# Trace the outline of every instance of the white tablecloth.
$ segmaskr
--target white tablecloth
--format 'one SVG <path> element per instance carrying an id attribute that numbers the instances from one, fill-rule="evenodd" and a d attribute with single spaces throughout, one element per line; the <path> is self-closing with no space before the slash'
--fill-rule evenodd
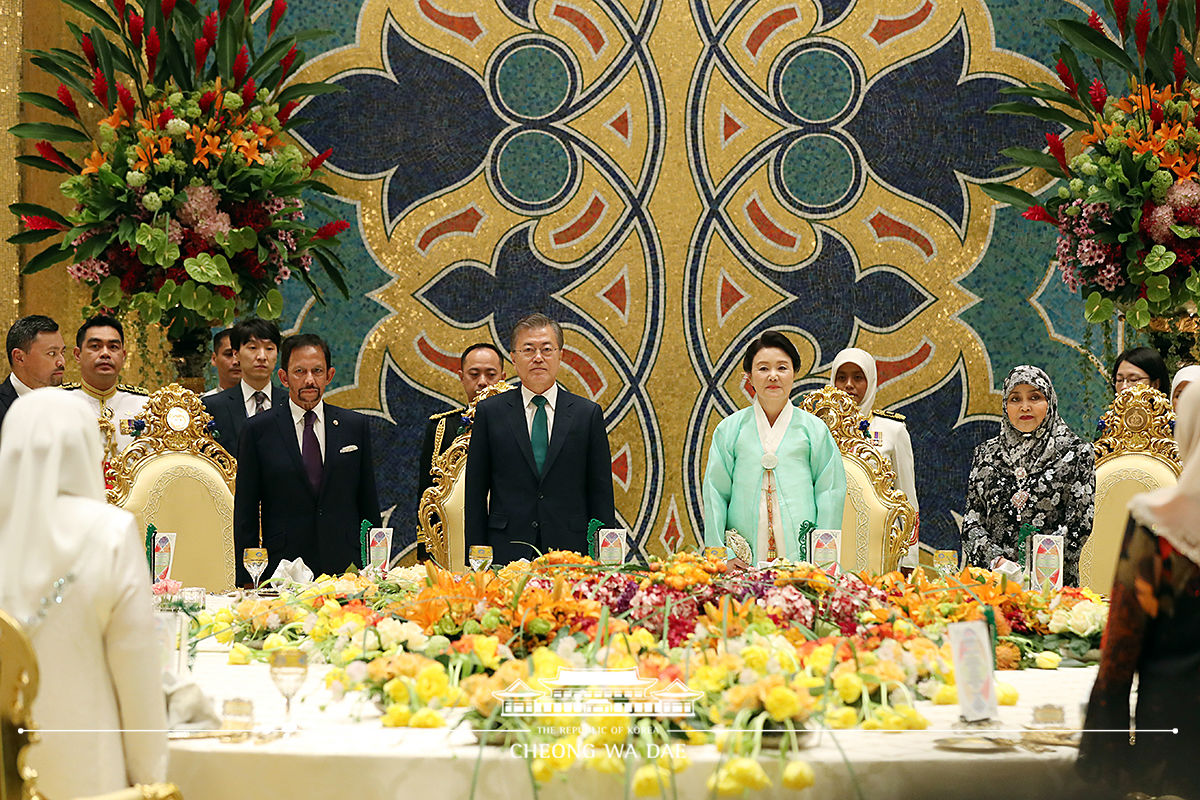
<path id="1" fill-rule="evenodd" d="M 223 800 L 277 798 L 326 800 L 348 796 L 418 800 L 469 797 L 477 765 L 477 798 L 527 798 L 533 795 L 526 761 L 499 747 L 476 747 L 469 731 L 382 728 L 375 706 L 350 697 L 334 704 L 320 679 L 327 667 L 313 667 L 292 711 L 301 729 L 289 737 L 265 743 L 226 744 L 214 738 L 172 742 L 169 775 L 188 800 Z M 1079 787 L 1072 770 L 1077 750 L 1058 747 L 1042 754 L 1019 750 L 983 755 L 944 751 L 933 746 L 934 740 L 952 735 L 959 708 L 921 703 L 919 708 L 931 722 L 931 730 L 911 732 L 844 731 L 824 732 L 818 744 L 803 751 L 802 757 L 814 766 L 817 784 L 803 795 L 807 800 L 854 798 L 856 781 L 864 798 L 927 798 L 961 796 L 976 798 L 1059 798 Z M 1000 672 L 1001 679 L 1019 688 L 1019 705 L 999 709 L 1004 728 L 1017 730 L 1032 720 L 1032 707 L 1048 702 L 1065 706 L 1067 726 L 1078 727 L 1080 701 L 1087 699 L 1096 669 Z M 220 711 L 223 699 L 238 697 L 253 699 L 256 725 L 276 724 L 283 719 L 284 702 L 270 679 L 267 665 L 228 666 L 224 653 L 200 653 L 194 675 Z M 601 774 L 578 764 L 542 789 L 540 797 L 624 797 L 623 778 Z M 707 797 L 705 782 L 721 756 L 713 746 L 687 747 L 691 766 L 677 776 L 679 798 Z M 763 763 L 775 786 L 751 797 L 795 797 L 797 793 L 780 787 L 778 763 L 764 756 Z M 993 734 L 1018 739 L 1018 732 Z"/>

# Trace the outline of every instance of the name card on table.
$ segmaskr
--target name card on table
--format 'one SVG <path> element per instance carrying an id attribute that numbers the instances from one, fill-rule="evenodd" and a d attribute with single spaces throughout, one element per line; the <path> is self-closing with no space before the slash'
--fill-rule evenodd
<path id="1" fill-rule="evenodd" d="M 169 579 L 175 550 L 176 533 L 158 532 L 154 534 L 153 545 L 153 569 L 155 582 Z"/>
<path id="2" fill-rule="evenodd" d="M 386 574 L 387 568 L 390 559 L 393 528 L 371 528 L 368 537 L 368 546 L 369 562 L 368 566 L 379 570 L 381 574 Z"/>
<path id="3" fill-rule="evenodd" d="M 807 532 L 805 559 L 810 563 L 832 576 L 836 576 L 839 570 L 841 535 L 841 530 L 830 530 L 814 529 Z"/>
<path id="4" fill-rule="evenodd" d="M 966 722 L 977 722 L 991 719 L 997 716 L 997 699 L 993 668 L 994 660 L 991 636 L 986 623 L 980 619 L 974 621 L 951 623 L 948 627 L 961 716 Z"/>
<path id="5" fill-rule="evenodd" d="M 598 536 L 597 554 L 599 563 L 607 565 L 619 565 L 625 562 L 627 550 L 627 530 L 620 528 L 599 529 Z"/>
<path id="6" fill-rule="evenodd" d="M 1028 540 L 1029 588 L 1033 591 L 1041 591 L 1045 586 L 1057 590 L 1063 588 L 1063 578 L 1065 545 L 1063 536 L 1052 534 L 1033 534 Z"/>

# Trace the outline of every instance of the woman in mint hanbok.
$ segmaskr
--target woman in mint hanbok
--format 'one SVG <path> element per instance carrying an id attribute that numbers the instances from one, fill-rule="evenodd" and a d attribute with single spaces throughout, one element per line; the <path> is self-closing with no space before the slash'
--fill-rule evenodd
<path id="1" fill-rule="evenodd" d="M 798 536 L 802 524 L 811 522 L 819 529 L 841 529 L 846 482 L 841 455 L 825 423 L 793 405 L 790 396 L 800 359 L 796 348 L 784 334 L 770 330 L 750 343 L 742 364 L 755 393 L 754 403 L 723 420 L 714 431 L 703 484 L 705 546 L 726 546 L 726 530 L 736 530 L 750 546 L 755 563 L 780 557 L 795 561 L 804 559 Z"/>

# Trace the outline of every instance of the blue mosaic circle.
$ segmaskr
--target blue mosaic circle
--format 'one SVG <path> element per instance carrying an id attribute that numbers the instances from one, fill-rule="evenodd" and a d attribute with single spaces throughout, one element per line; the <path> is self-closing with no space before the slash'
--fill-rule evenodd
<path id="1" fill-rule="evenodd" d="M 778 178 L 786 192 L 802 211 L 816 214 L 829 212 L 837 208 L 851 193 L 858 180 L 857 161 L 844 142 L 828 134 L 819 133 L 801 136 L 785 149 L 778 163 Z"/>
<path id="2" fill-rule="evenodd" d="M 516 117 L 533 120 L 545 118 L 561 108 L 570 96 L 573 82 L 570 69 L 563 55 L 551 46 L 539 41 L 528 41 L 510 50 L 499 58 L 499 65 L 495 73 L 496 92 L 502 104 Z"/>
<path id="3" fill-rule="evenodd" d="M 854 98 L 856 80 L 851 66 L 841 54 L 830 49 L 813 47 L 798 51 L 786 62 L 780 71 L 777 86 L 780 102 L 793 114 L 801 120 L 814 123 L 831 121 L 840 115 L 850 104 Z"/>
<path id="4" fill-rule="evenodd" d="M 573 159 L 562 141 L 552 134 L 542 130 L 519 130 L 500 143 L 495 161 L 495 176 L 501 198 L 522 211 L 544 211 L 558 202 L 570 188 L 575 171 Z"/>

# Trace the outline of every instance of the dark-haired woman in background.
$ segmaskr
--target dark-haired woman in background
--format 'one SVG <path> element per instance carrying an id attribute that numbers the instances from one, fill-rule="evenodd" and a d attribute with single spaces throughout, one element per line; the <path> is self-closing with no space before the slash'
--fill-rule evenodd
<path id="1" fill-rule="evenodd" d="M 796 348 L 784 334 L 772 330 L 751 341 L 742 364 L 756 395 L 751 406 L 729 416 L 719 424 L 714 433 L 704 479 L 705 545 L 725 546 L 725 531 L 735 528 L 751 546 L 755 562 L 779 556 L 794 561 L 802 560 L 797 535 L 799 527 L 808 520 L 819 529 L 841 529 L 846 482 L 840 453 L 825 423 L 793 405 L 790 396 L 800 358 Z"/>
<path id="2" fill-rule="evenodd" d="M 1112 370 L 1112 381 L 1115 393 L 1135 385 L 1147 385 L 1161 392 L 1167 392 L 1171 382 L 1166 365 L 1161 355 L 1156 349 L 1149 347 L 1128 348 L 1117 357 Z"/>

